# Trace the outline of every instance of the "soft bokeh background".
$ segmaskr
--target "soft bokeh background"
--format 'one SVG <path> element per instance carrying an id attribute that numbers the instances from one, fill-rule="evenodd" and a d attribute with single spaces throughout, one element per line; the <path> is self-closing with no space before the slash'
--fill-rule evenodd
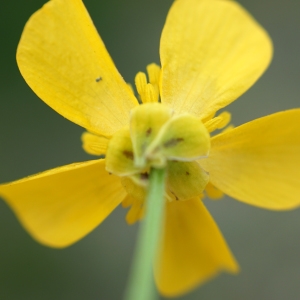
<path id="1" fill-rule="evenodd" d="M 63 250 L 49 249 L 37 243 L 25 232 L 4 202 L 0 200 L 0 299 L 35 299 L 44 300 L 48 299 L 65 300 L 121 299 L 133 252 L 137 226 L 127 226 L 124 219 L 125 209 L 119 208 L 96 230 L 75 245 Z M 92 158 L 81 150 L 80 136 L 83 130 L 60 116 L 38 99 L 26 84 L 19 73 L 15 60 L 15 52 L 23 27 L 29 16 L 43 4 L 45 0 L 32 0 L 22 1 L 2 1 L 0 9 L 0 35 L 1 44 L 0 67 L 0 182 L 5 182 L 61 165 Z M 300 299 L 300 210 L 279 213 L 266 211 L 248 206 L 226 197 L 219 202 L 205 201 L 240 263 L 242 270 L 238 276 L 223 274 L 189 294 L 179 299 L 235 300 L 270 299 L 274 300 L 291 299 Z M 275 45 L 275 55 L 272 65 L 258 83 L 230 107 L 235 125 L 278 111 L 300 106 L 300 59 L 300 0 L 295 0 L 239 0 L 270 33 Z M 160 34 L 171 0 L 86 0 L 85 3 L 108 49 L 121 73 L 128 82 L 133 82 L 134 75 L 151 62 L 159 62 L 158 51 Z"/>

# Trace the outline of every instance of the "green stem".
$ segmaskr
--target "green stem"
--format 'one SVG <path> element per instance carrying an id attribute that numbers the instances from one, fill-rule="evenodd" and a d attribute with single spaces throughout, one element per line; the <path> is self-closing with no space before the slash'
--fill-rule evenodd
<path id="1" fill-rule="evenodd" d="M 139 231 L 135 254 L 130 276 L 125 295 L 125 300 L 153 300 L 157 298 L 157 294 L 154 282 L 153 273 L 153 266 L 160 240 L 163 219 L 164 205 L 165 177 L 165 169 L 152 169 L 150 173 L 150 183 L 147 197 L 145 218 L 141 224 Z"/>

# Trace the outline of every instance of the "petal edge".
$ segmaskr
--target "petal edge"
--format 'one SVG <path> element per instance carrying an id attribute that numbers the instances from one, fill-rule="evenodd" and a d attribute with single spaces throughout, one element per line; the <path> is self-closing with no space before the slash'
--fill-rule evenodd
<path id="1" fill-rule="evenodd" d="M 228 0 L 177 0 L 173 4 L 167 18 L 161 39 L 160 52 L 162 65 L 161 94 L 162 103 L 169 105 L 177 113 L 187 112 L 193 114 L 202 119 L 206 118 L 236 99 L 255 83 L 264 71 L 270 62 L 272 54 L 272 43 L 267 33 L 237 2 Z"/>
<path id="2" fill-rule="evenodd" d="M 236 273 L 240 270 L 233 256 L 216 224 L 200 199 L 196 199 L 184 201 L 174 201 L 168 203 L 166 209 L 165 230 L 161 255 L 158 259 L 155 272 L 155 277 L 158 288 L 162 295 L 169 297 L 178 296 L 189 291 L 204 282 L 215 276 L 221 271 L 227 271 L 231 273 Z"/>
<path id="3" fill-rule="evenodd" d="M 21 223 L 37 241 L 48 246 L 60 248 L 68 246 L 82 238 L 102 222 L 124 198 L 126 193 L 121 184 L 119 178 L 108 174 L 105 170 L 104 160 L 97 160 L 68 165 L 50 170 L 10 183 L 0 185 L 0 195 L 14 211 Z"/>
<path id="4" fill-rule="evenodd" d="M 109 136 L 129 123 L 129 110 L 138 104 L 136 99 L 117 70 L 94 26 L 92 21 L 81 0 L 51 0 L 31 16 L 24 28 L 17 50 L 17 62 L 22 75 L 28 84 L 39 97 L 52 108 L 64 117 L 94 133 L 105 136 Z"/>
<path id="5" fill-rule="evenodd" d="M 292 209 L 300 205 L 300 190 L 299 186 L 300 170 L 300 109 L 295 109 L 277 113 L 252 121 L 213 137 L 211 141 L 211 151 L 209 157 L 199 161 L 200 165 L 209 173 L 212 184 L 225 193 L 230 196 L 245 203 L 263 208 L 277 210 Z"/>

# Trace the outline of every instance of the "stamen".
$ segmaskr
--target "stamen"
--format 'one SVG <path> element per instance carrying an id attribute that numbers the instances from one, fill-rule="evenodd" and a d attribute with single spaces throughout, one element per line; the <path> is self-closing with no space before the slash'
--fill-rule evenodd
<path id="1" fill-rule="evenodd" d="M 158 102 L 158 94 L 155 89 L 153 85 L 149 83 L 148 83 L 145 88 L 145 98 L 143 102 L 144 103 L 149 103 Z"/>
<path id="2" fill-rule="evenodd" d="M 145 73 L 141 72 L 137 73 L 135 80 L 136 88 L 142 102 L 143 103 L 151 103 L 158 102 L 159 100 L 159 85 L 160 71 L 160 67 L 155 64 L 151 64 L 147 66 L 147 70 L 150 83 L 147 82 L 147 77 Z"/>
<path id="3" fill-rule="evenodd" d="M 230 124 L 230 125 L 223 129 L 222 132 L 222 133 L 232 130 L 234 127 L 234 125 Z"/>
<path id="4" fill-rule="evenodd" d="M 96 135 L 89 132 L 84 132 L 81 137 L 83 144 L 82 146 L 85 151 L 89 154 L 98 156 L 103 155 L 106 153 L 107 148 L 109 140 L 105 137 Z"/>
<path id="5" fill-rule="evenodd" d="M 224 195 L 222 191 L 221 191 L 217 188 L 210 182 L 209 181 L 205 188 L 205 192 L 208 197 L 213 200 L 217 200 L 221 199 Z"/>
<path id="6" fill-rule="evenodd" d="M 161 70 L 159 66 L 154 63 L 153 63 L 151 64 L 150 64 L 146 67 L 149 78 L 149 82 L 154 85 L 159 85 L 160 76 Z"/>
<path id="7" fill-rule="evenodd" d="M 129 225 L 133 224 L 138 221 L 143 217 L 144 211 L 144 203 L 146 195 L 146 191 L 144 187 L 140 186 L 132 180 L 133 178 L 124 177 L 121 181 L 128 194 L 128 196 L 123 200 L 122 205 L 124 207 L 130 207 L 126 216 L 126 220 Z M 142 175 L 146 173 L 141 174 Z"/>
<path id="8" fill-rule="evenodd" d="M 143 204 L 138 202 L 139 201 L 135 201 L 128 211 L 126 216 L 126 220 L 129 225 L 131 225 L 135 223 L 140 220 L 143 216 L 144 206 Z"/>
<path id="9" fill-rule="evenodd" d="M 147 82 L 146 74 L 142 72 L 138 72 L 135 78 L 135 83 L 137 91 L 143 103 L 146 97 L 145 95 L 146 91 L 145 92 L 146 88 Z"/>
<path id="10" fill-rule="evenodd" d="M 231 115 L 230 113 L 225 111 L 226 112 L 223 112 L 218 116 L 204 123 L 204 125 L 209 133 L 212 132 L 217 129 L 221 129 L 228 125 L 231 120 Z"/>
<path id="11" fill-rule="evenodd" d="M 147 65 L 147 71 L 149 79 L 149 81 L 152 85 L 154 88 L 156 95 L 157 101 L 159 101 L 159 87 L 161 72 L 161 68 L 157 65 L 154 63 Z"/>
<path id="12" fill-rule="evenodd" d="M 126 208 L 132 205 L 134 201 L 134 199 L 128 195 L 127 195 L 123 201 L 122 202 L 122 207 L 125 208 Z"/>

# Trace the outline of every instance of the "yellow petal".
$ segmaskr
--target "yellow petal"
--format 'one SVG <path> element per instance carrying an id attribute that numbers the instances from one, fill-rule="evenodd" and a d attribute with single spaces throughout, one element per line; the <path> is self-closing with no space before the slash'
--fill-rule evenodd
<path id="1" fill-rule="evenodd" d="M 300 109 L 296 109 L 278 113 L 262 118 L 253 121 L 225 132 L 212 138 L 210 154 L 208 158 L 199 161 L 205 170 L 209 172 L 211 183 L 220 190 L 232 197 L 249 204 L 265 208 L 277 210 L 286 209 L 290 209 L 300 205 L 300 188 L 299 184 L 300 172 Z"/>
<path id="2" fill-rule="evenodd" d="M 106 153 L 107 147 L 109 140 L 106 138 L 102 136 L 98 136 L 94 134 L 88 132 L 84 132 L 81 137 L 83 144 L 83 149 L 88 153 L 92 155 L 102 155 Z"/>
<path id="3" fill-rule="evenodd" d="M 201 196 L 203 191 L 209 180 L 209 176 L 200 166 L 196 161 L 190 162 L 169 161 L 167 167 L 167 187 L 176 200 L 185 200 L 190 199 Z"/>
<path id="4" fill-rule="evenodd" d="M 117 177 L 108 174 L 105 170 L 104 160 L 96 160 L 81 163 L 77 163 L 57 168 L 10 183 L 2 185 L 0 185 L 0 194 L 6 201 L 16 214 L 22 224 L 37 241 L 48 246 L 55 247 L 65 247 L 77 241 L 86 235 L 103 221 L 115 208 L 123 199 L 126 195 L 125 191 Z"/>
<path id="5" fill-rule="evenodd" d="M 60 114 L 91 132 L 108 137 L 128 123 L 130 109 L 137 105 L 137 101 L 115 67 L 81 0 L 52 0 L 45 5 L 30 18 L 25 27 L 17 51 L 17 59 L 20 70 L 27 83 L 40 98 Z"/>
<path id="6" fill-rule="evenodd" d="M 166 209 L 165 229 L 161 256 L 158 262 L 156 272 L 156 280 L 159 291 L 165 296 L 171 297 L 180 295 L 187 292 L 224 270 L 234 273 L 238 272 L 238 266 L 225 241 L 217 226 L 201 201 L 197 199 L 192 200 L 168 202 Z"/>
<path id="7" fill-rule="evenodd" d="M 258 79 L 269 64 L 272 54 L 272 47 L 271 42 L 267 34 L 253 18 L 235 1 L 215 0 L 176 0 L 169 13 L 162 35 L 160 49 L 162 68 L 161 102 L 174 108 L 176 113 L 188 112 L 203 119 L 232 102 L 249 88 Z"/>

